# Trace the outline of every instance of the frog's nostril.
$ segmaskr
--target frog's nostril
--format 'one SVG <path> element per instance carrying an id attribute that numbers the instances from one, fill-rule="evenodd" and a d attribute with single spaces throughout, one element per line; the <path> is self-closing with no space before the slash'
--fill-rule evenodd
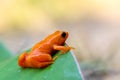
<path id="1" fill-rule="evenodd" d="M 65 37 L 66 36 L 66 32 L 63 32 L 62 35 L 62 37 Z"/>

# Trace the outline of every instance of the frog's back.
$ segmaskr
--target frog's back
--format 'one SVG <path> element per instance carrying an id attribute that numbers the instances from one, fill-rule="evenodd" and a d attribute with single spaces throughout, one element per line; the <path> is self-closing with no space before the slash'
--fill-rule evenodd
<path id="1" fill-rule="evenodd" d="M 32 51 L 33 55 L 35 50 L 35 53 L 37 49 L 37 52 L 43 53 L 54 54 L 54 52 L 56 52 L 56 50 L 54 50 L 53 46 L 56 45 L 63 45 L 65 42 L 68 36 L 68 32 L 57 31 L 52 34 L 48 36 L 43 40 L 39 42 L 36 44 L 35 45 L 32 49 L 31 53 Z"/>

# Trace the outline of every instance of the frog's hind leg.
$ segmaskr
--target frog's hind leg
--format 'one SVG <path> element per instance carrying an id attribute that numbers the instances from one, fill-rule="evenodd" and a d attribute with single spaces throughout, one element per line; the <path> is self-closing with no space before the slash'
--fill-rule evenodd
<path id="1" fill-rule="evenodd" d="M 52 61 L 48 61 L 44 62 L 34 61 L 34 63 L 31 63 L 34 65 L 31 67 L 36 68 L 44 68 L 48 66 L 54 62 Z"/>
<path id="2" fill-rule="evenodd" d="M 51 55 L 50 54 L 42 53 L 44 54 L 40 54 L 39 56 L 31 58 L 33 59 L 31 60 L 34 68 L 42 68 L 46 67 L 54 62 L 54 60 L 53 60 Z"/>
<path id="3" fill-rule="evenodd" d="M 28 55 L 27 52 L 25 52 L 21 54 L 18 60 L 18 62 L 19 66 L 24 67 L 25 67 L 25 63 L 27 55 Z"/>

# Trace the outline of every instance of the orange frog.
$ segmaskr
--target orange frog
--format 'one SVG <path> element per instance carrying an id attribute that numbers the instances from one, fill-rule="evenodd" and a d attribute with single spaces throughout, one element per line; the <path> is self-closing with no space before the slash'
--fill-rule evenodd
<path id="1" fill-rule="evenodd" d="M 30 52 L 29 53 L 25 52 L 19 56 L 18 62 L 19 66 L 23 67 L 23 68 L 27 67 L 36 68 L 42 68 L 46 67 L 54 62 L 55 58 L 52 58 L 52 54 L 53 56 L 58 50 L 62 50 L 62 53 L 64 53 L 70 50 L 70 49 L 74 49 L 73 47 L 65 46 L 64 45 L 66 40 L 68 36 L 68 32 L 58 31 L 55 32 L 47 37 L 43 40 L 34 45 Z"/>

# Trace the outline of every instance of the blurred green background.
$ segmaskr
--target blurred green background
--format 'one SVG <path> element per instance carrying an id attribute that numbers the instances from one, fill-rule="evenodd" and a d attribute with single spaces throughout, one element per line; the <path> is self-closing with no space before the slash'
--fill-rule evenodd
<path id="1" fill-rule="evenodd" d="M 0 38 L 6 45 L 14 54 L 19 54 L 23 51 L 33 46 L 35 43 L 56 30 L 59 30 L 68 31 L 70 35 L 68 40 L 67 41 L 68 44 L 75 47 L 76 48 L 74 51 L 76 57 L 80 64 L 84 75 L 87 80 L 119 80 L 120 76 L 120 62 L 119 64 L 120 56 L 120 4 L 119 6 L 120 2 L 119 0 L 1 0 L 0 3 Z"/>

